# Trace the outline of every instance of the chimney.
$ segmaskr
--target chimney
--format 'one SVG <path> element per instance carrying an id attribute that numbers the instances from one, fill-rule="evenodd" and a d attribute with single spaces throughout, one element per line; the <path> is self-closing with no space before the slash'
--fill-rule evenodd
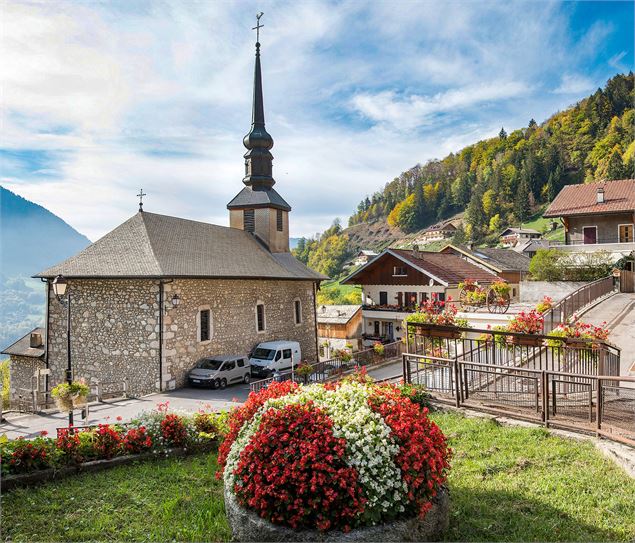
<path id="1" fill-rule="evenodd" d="M 598 204 L 603 203 L 605 202 L 605 198 L 604 189 L 601 185 L 597 190 L 597 202 Z"/>
<path id="2" fill-rule="evenodd" d="M 43 346 L 42 333 L 32 332 L 30 335 L 30 347 L 33 348 L 37 348 Z"/>

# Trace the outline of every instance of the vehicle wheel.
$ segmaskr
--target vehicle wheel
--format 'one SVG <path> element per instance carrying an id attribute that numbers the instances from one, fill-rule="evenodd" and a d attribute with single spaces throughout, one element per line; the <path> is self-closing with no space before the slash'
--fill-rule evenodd
<path id="1" fill-rule="evenodd" d="M 251 379 L 250 376 L 250 374 L 245 374 L 243 380 L 243 381 L 245 384 L 249 384 Z"/>
<path id="2" fill-rule="evenodd" d="M 220 381 L 219 379 L 215 379 L 212 383 L 212 387 L 213 389 L 217 389 L 220 388 Z"/>
<path id="3" fill-rule="evenodd" d="M 224 378 L 220 380 L 220 389 L 225 389 L 227 385 L 227 380 Z"/>

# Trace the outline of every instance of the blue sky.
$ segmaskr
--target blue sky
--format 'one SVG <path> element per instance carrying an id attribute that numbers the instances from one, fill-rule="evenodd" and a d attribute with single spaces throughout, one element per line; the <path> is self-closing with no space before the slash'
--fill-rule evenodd
<path id="1" fill-rule="evenodd" d="M 291 235 L 310 235 L 328 226 L 336 216 L 347 217 L 365 195 L 374 192 L 405 169 L 498 133 L 502 125 L 509 130 L 526 125 L 532 116 L 539 122 L 596 90 L 612 75 L 633 69 L 633 2 L 402 2 L 348 2 L 89 2 L 3 3 L 3 30 L 1 41 L 3 96 L 0 176 L 3 186 L 49 208 L 94 241 L 135 212 L 138 188 L 146 191 L 146 210 L 227 225 L 226 203 L 243 187 L 242 136 L 249 130 L 255 12 L 265 11 L 261 38 L 267 128 L 274 138 L 274 175 L 277 189 L 292 206 Z"/>

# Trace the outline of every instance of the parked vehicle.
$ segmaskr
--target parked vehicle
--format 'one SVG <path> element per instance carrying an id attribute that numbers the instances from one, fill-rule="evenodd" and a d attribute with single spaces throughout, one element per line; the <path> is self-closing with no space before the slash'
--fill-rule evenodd
<path id="1" fill-rule="evenodd" d="M 262 378 L 266 378 L 271 377 L 274 371 L 283 372 L 289 371 L 300 363 L 301 357 L 301 351 L 299 343 L 295 341 L 271 341 L 259 344 L 254 350 L 249 361 L 251 366 L 251 373 L 253 377 Z"/>
<path id="2" fill-rule="evenodd" d="M 220 355 L 222 356 L 207 357 L 201 358 L 193 369 L 188 373 L 188 381 L 191 386 L 195 386 L 217 388 L 223 389 L 230 384 L 243 383 L 249 383 L 251 375 L 250 364 L 247 355 Z"/>

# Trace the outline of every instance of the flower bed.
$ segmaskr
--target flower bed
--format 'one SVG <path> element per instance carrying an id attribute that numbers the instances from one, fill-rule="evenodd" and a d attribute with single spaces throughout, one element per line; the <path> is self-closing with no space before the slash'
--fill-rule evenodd
<path id="1" fill-rule="evenodd" d="M 56 438 L 48 437 L 46 432 L 34 439 L 29 440 L 22 438 L 0 443 L 1 472 L 5 483 L 12 477 L 18 477 L 48 470 L 53 471 L 68 467 L 81 467 L 88 463 L 114 459 L 119 457 L 152 453 L 171 453 L 174 449 L 195 451 L 212 449 L 226 430 L 226 414 L 200 413 L 189 415 L 168 412 L 167 404 L 160 404 L 157 410 L 144 413 L 129 424 L 100 424 L 94 427 L 61 429 Z M 24 477 L 27 482 L 31 479 Z"/>
<path id="2" fill-rule="evenodd" d="M 257 394 L 251 394 L 247 402 L 231 415 L 228 436 L 220 447 L 219 462 L 226 489 L 239 506 L 256 514 L 269 523 L 299 530 L 344 531 L 414 517 L 424 518 L 431 508 L 434 499 L 444 485 L 450 453 L 442 432 L 427 417 L 428 410 L 413 398 L 413 391 L 390 385 L 376 385 L 352 379 L 344 382 L 302 387 L 290 382 L 276 383 Z"/>

